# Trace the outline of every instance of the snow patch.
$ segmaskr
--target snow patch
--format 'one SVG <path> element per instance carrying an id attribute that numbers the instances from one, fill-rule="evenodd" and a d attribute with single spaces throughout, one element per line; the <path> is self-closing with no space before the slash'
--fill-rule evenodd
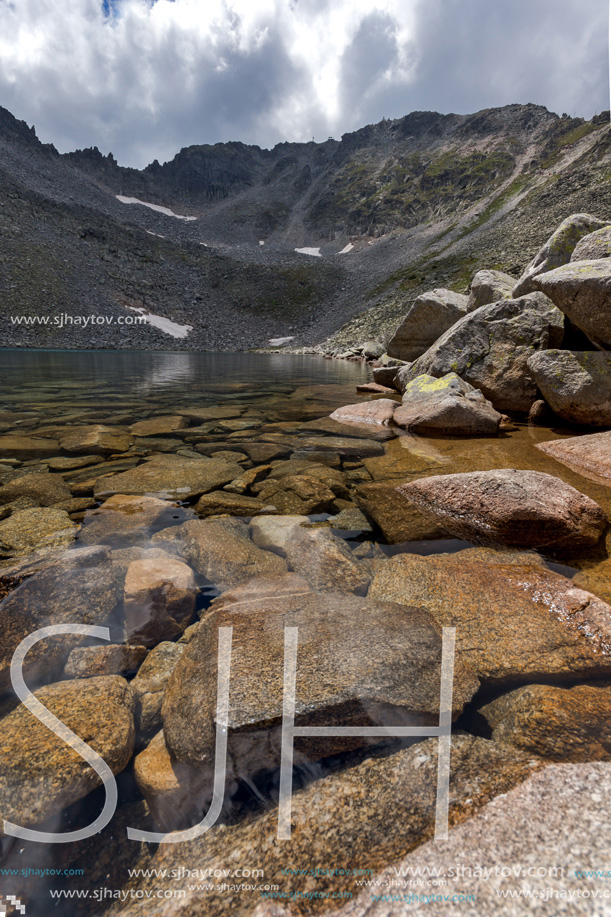
<path id="1" fill-rule="evenodd" d="M 195 216 L 185 216 L 176 214 L 169 208 L 159 205 L 143 201 L 134 197 L 127 197 L 120 195 L 116 195 L 117 200 L 125 204 L 140 204 L 162 214 L 186 221 L 193 221 L 197 219 Z"/>
<path id="2" fill-rule="evenodd" d="M 147 230 L 146 229 L 146 233 L 151 235 L 157 237 L 164 239 L 166 237 L 160 234 Z"/>
<path id="3" fill-rule="evenodd" d="M 348 243 L 341 251 L 336 254 L 345 254 L 351 251 L 354 247 L 353 243 Z"/>
<path id="4" fill-rule="evenodd" d="M 268 343 L 272 346 L 280 346 L 288 343 L 294 339 L 294 336 L 289 336 L 287 337 L 282 337 L 269 339 Z"/>
<path id="5" fill-rule="evenodd" d="M 259 240 L 259 246 L 263 246 L 265 244 L 265 240 Z"/>
<path id="6" fill-rule="evenodd" d="M 187 325 L 180 325 L 162 316 L 159 316 L 149 312 L 145 308 L 128 306 L 127 308 L 143 316 L 146 322 L 168 334 L 175 338 L 182 339 L 186 338 L 191 330 L 193 330 L 193 326 Z"/>
<path id="7" fill-rule="evenodd" d="M 320 250 L 320 247 L 305 247 L 301 248 L 294 248 L 295 252 L 311 256 L 318 257 L 322 257 Z"/>

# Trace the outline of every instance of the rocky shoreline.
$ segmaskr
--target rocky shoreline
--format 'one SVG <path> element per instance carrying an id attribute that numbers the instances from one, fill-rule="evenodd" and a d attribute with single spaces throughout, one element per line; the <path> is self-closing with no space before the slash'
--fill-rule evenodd
<path id="1" fill-rule="evenodd" d="M 373 380 L 358 383 L 358 401 L 346 403 L 347 386 L 213 381 L 204 404 L 197 387 L 161 396 L 144 412 L 136 397 L 117 399 L 115 406 L 22 399 L 0 414 L 0 814 L 5 821 L 50 832 L 88 824 L 104 799 L 99 774 L 13 697 L 10 664 L 20 642 L 40 627 L 73 623 L 109 628 L 108 642 L 61 632 L 30 648 L 23 663 L 24 678 L 38 700 L 103 757 L 122 788 L 114 822 L 88 841 L 51 846 L 44 855 L 55 868 L 87 867 L 87 878 L 63 878 L 63 889 L 108 885 L 134 894 L 129 902 L 106 901 L 96 914 L 144 914 L 141 898 L 168 886 L 158 875 L 127 875 L 127 868 L 175 870 L 194 861 L 214 870 L 246 863 L 290 901 L 290 910 L 262 899 L 260 886 L 236 896 L 216 887 L 159 902 L 158 915 L 321 913 L 339 904 L 317 892 L 358 896 L 353 872 L 305 877 L 303 870 L 347 860 L 374 875 L 423 849 L 434 834 L 438 739 L 307 735 L 296 739 L 291 840 L 277 842 L 278 769 L 281 765 L 286 627 L 298 628 L 295 725 L 433 727 L 438 723 L 442 628 L 456 628 L 449 819 L 451 837 L 500 808 L 494 797 L 522 793 L 551 774 L 577 775 L 611 758 L 611 430 L 611 323 L 611 225 L 580 213 L 565 220 L 518 281 L 491 270 L 475 275 L 468 297 L 437 289 L 416 299 L 392 339 L 330 356 L 372 361 Z M 126 839 L 125 828 L 162 832 L 184 831 L 205 816 L 212 796 L 219 725 L 228 741 L 224 802 L 218 825 L 199 838 L 158 846 Z M 221 628 L 232 628 L 232 671 L 227 720 L 219 721 L 217 690 Z M 35 844 L 18 845 L 3 835 L 4 867 L 23 866 L 41 855 Z M 47 887 L 10 878 L 10 892 L 21 895 L 31 913 Z M 86 900 L 71 913 L 92 913 Z"/>

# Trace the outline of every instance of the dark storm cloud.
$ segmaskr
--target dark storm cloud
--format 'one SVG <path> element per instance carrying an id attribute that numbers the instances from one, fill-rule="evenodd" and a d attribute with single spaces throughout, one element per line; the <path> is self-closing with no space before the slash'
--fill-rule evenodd
<path id="1" fill-rule="evenodd" d="M 416 108 L 464 113 L 511 102 L 538 102 L 553 110 L 588 116 L 609 106 L 607 0 L 331 0 L 78 0 L 70 0 L 58 18 L 54 0 L 0 0 L 0 103 L 35 125 L 44 141 L 53 141 L 61 150 L 96 144 L 105 152 L 112 150 L 121 162 L 142 165 L 154 158 L 165 159 L 189 143 L 236 139 L 268 146 L 284 139 L 325 139 L 387 117 L 399 117 Z"/>

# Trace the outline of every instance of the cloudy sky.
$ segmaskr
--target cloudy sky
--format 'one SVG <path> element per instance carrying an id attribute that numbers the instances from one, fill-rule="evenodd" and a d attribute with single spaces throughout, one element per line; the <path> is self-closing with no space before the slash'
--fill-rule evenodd
<path id="1" fill-rule="evenodd" d="M 465 113 L 513 102 L 537 102 L 555 111 L 588 117 L 609 107 L 608 0 L 63 0 L 0 0 L 0 104 L 35 127 L 43 142 L 52 142 L 62 151 L 95 144 L 104 152 L 112 151 L 122 164 L 141 166 L 156 158 L 163 162 L 184 145 L 237 139 L 269 147 L 281 140 L 323 140 L 369 123 L 419 110 Z"/>

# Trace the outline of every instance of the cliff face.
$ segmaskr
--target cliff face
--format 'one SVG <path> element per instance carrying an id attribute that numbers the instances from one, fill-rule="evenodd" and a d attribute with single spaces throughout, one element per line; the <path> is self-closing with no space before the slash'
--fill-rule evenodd
<path id="1" fill-rule="evenodd" d="M 295 345 L 311 345 L 332 334 L 348 342 L 376 327 L 391 330 L 407 300 L 424 287 L 442 283 L 463 290 L 474 270 L 491 264 L 516 275 L 556 224 L 571 211 L 587 210 L 606 219 L 611 213 L 611 177 L 608 113 L 587 122 L 556 115 L 536 105 L 512 105 L 464 116 L 417 112 L 320 143 L 280 144 L 269 151 L 237 142 L 184 148 L 169 163 L 154 162 L 142 170 L 125 168 L 95 148 L 63 154 L 39 142 L 33 129 L 0 108 L 0 251 L 1 343 L 7 346 L 147 347 L 231 349 L 265 346 L 271 337 L 292 337 Z M 193 328 L 181 339 L 151 326 L 117 327 L 127 308 L 139 308 Z M 51 323 L 58 312 L 107 316 L 91 336 Z M 15 315 L 50 316 L 48 324 L 14 324 Z M 119 200 L 133 197 L 164 210 Z"/>

